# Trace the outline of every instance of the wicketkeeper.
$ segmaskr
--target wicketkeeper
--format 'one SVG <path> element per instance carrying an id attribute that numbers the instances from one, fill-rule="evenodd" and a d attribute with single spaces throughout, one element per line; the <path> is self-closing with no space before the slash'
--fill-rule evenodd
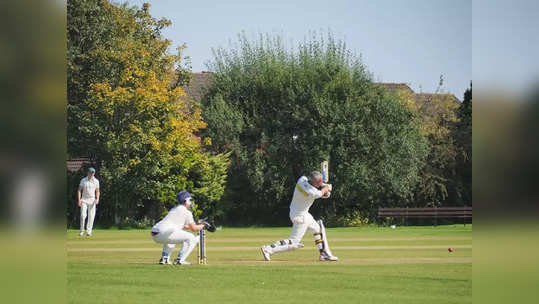
<path id="1" fill-rule="evenodd" d="M 320 254 L 319 261 L 338 261 L 338 257 L 332 255 L 328 243 L 324 225 L 321 220 L 315 221 L 311 214 L 308 212 L 315 199 L 322 198 L 328 198 L 332 189 L 332 184 L 323 184 L 322 175 L 319 171 L 313 171 L 309 179 L 304 176 L 300 177 L 296 185 L 290 207 L 290 219 L 293 224 L 292 230 L 289 239 L 281 240 L 269 245 L 265 245 L 260 248 L 266 261 L 271 261 L 271 255 L 276 253 L 303 248 L 304 246 L 301 242 L 306 230 L 313 234 L 315 242 L 319 249 Z"/>
<path id="2" fill-rule="evenodd" d="M 177 194 L 177 201 L 178 205 L 172 208 L 166 216 L 166 217 L 152 227 L 151 232 L 152 238 L 155 242 L 163 244 L 162 256 L 158 264 L 171 264 L 170 260 L 170 256 L 176 244 L 183 243 L 182 247 L 174 264 L 179 265 L 191 265 L 186 260 L 189 255 L 198 243 L 198 238 L 191 233 L 184 230 L 187 229 L 196 232 L 206 228 L 211 231 L 215 231 L 215 227 L 211 224 L 205 221 L 201 221 L 197 224 L 194 220 L 192 212 L 189 210 L 192 205 L 192 197 L 188 191 L 182 191 Z"/>

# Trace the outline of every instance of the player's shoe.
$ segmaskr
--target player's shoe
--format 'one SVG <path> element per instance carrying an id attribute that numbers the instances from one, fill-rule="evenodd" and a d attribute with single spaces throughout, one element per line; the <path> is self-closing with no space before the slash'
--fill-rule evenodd
<path id="1" fill-rule="evenodd" d="M 337 261 L 339 260 L 338 257 L 330 255 L 325 252 L 321 252 L 319 259 L 321 261 Z"/>
<path id="2" fill-rule="evenodd" d="M 265 260 L 267 261 L 271 261 L 271 252 L 269 248 L 270 247 L 265 245 L 261 247 L 261 251 Z"/>
<path id="3" fill-rule="evenodd" d="M 159 261 L 159 264 L 164 265 L 171 265 L 171 263 L 169 259 L 170 258 L 161 257 Z"/>
<path id="4" fill-rule="evenodd" d="M 87 237 L 91 237 L 92 235 L 92 233 L 87 233 Z"/>
<path id="5" fill-rule="evenodd" d="M 84 236 L 84 231 L 81 231 L 79 234 L 79 236 Z"/>
<path id="6" fill-rule="evenodd" d="M 181 265 L 179 266 L 191 265 L 191 263 L 187 261 L 182 261 L 178 259 L 174 262 L 174 265 Z"/>

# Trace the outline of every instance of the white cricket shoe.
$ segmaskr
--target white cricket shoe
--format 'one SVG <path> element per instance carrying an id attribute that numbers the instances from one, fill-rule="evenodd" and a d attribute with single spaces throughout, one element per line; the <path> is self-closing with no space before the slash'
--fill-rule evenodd
<path id="1" fill-rule="evenodd" d="M 265 260 L 267 261 L 271 261 L 271 251 L 269 247 L 270 246 L 265 245 L 261 247 L 261 251 Z"/>
<path id="2" fill-rule="evenodd" d="M 87 233 L 87 237 L 91 237 L 92 235 L 92 233 Z"/>
<path id="3" fill-rule="evenodd" d="M 187 265 L 191 265 L 191 263 L 187 261 L 183 261 L 177 260 L 174 263 L 174 265 L 179 265 L 183 266 Z"/>
<path id="4" fill-rule="evenodd" d="M 322 261 L 337 261 L 339 260 L 338 257 L 330 255 L 329 255 L 325 252 L 324 252 L 320 254 L 319 260 Z"/>
<path id="5" fill-rule="evenodd" d="M 169 258 L 160 257 L 162 258 L 159 260 L 159 264 L 164 265 L 170 265 L 172 264 L 169 259 Z"/>
<path id="6" fill-rule="evenodd" d="M 84 236 L 84 231 L 81 231 L 79 234 L 79 236 Z"/>

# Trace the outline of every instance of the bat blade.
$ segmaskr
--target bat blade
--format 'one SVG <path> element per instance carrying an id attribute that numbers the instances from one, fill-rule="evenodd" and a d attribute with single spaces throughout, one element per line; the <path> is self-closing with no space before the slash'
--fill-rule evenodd
<path id="1" fill-rule="evenodd" d="M 321 171 L 324 183 L 328 183 L 329 181 L 329 172 L 328 161 L 323 161 L 321 164 Z"/>

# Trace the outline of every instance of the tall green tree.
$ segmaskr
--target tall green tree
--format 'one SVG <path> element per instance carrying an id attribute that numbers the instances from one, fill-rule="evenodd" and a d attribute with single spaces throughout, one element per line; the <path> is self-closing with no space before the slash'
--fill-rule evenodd
<path id="1" fill-rule="evenodd" d="M 203 116 L 208 125 L 204 135 L 211 138 L 214 152 L 232 151 L 230 175 L 224 199 L 229 222 L 272 223 L 279 219 L 285 224 L 294 184 L 300 176 L 319 169 L 320 162 L 325 159 L 330 161 L 331 182 L 336 186 L 331 198 L 315 205 L 313 213 L 330 218 L 360 212 L 367 216 L 375 216 L 376 207 L 397 203 L 412 194 L 421 164 L 427 153 L 427 144 L 416 123 L 415 113 L 401 104 L 400 100 L 374 85 L 368 72 L 360 60 L 348 51 L 344 43 L 333 38 L 331 34 L 326 37 L 313 34 L 293 51 L 284 46 L 281 37 L 261 35 L 257 41 L 251 41 L 241 34 L 236 45 L 228 49 L 221 48 L 214 51 L 214 59 L 210 66 L 214 73 L 214 85 L 203 100 Z"/>
<path id="2" fill-rule="evenodd" d="M 470 83 L 470 87 L 465 91 L 463 101 L 458 110 L 459 122 L 455 131 L 455 138 L 459 148 L 459 154 L 457 160 L 455 187 L 455 200 L 459 203 L 465 205 L 472 205 L 472 96 L 472 83 Z"/>
<path id="3" fill-rule="evenodd" d="M 112 4 L 108 1 L 86 0 L 68 1 L 68 124 L 68 151 L 71 156 L 89 156 L 97 166 L 102 186 L 102 216 L 110 222 L 117 222 L 126 218 L 159 217 L 175 199 L 175 192 L 185 189 L 200 194 L 198 198 L 199 207 L 208 207 L 219 199 L 223 192 L 228 161 L 227 155 L 214 155 L 204 152 L 197 134 L 205 126 L 199 105 L 188 99 L 180 85 L 186 82 L 189 73 L 182 64 L 180 54 L 172 55 L 168 51 L 171 42 L 163 38 L 160 31 L 171 23 L 165 19 L 157 20 L 149 14 L 149 5 L 145 4 L 140 8 Z"/>

